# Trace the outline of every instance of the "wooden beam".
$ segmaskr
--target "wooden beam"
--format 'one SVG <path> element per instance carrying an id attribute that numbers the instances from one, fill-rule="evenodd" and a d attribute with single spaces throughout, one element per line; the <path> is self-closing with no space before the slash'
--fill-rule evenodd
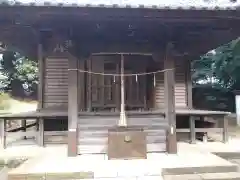
<path id="1" fill-rule="evenodd" d="M 200 133 L 200 132 L 204 133 L 213 132 L 219 132 L 217 133 L 222 132 L 223 132 L 222 128 L 195 128 L 195 132 Z M 192 131 L 190 129 L 182 128 L 180 129 L 176 129 L 176 132 L 179 133 L 189 133 Z"/>
<path id="2" fill-rule="evenodd" d="M 6 148 L 6 119 L 0 119 L 0 132 L 1 144 L 1 148 L 4 149 Z"/>
<path id="3" fill-rule="evenodd" d="M 8 132 L 6 133 L 7 137 L 12 138 L 17 138 L 25 136 L 26 137 L 36 137 L 37 134 L 36 131 L 34 131 L 30 130 L 32 131 L 22 132 Z"/>
<path id="4" fill-rule="evenodd" d="M 68 72 L 68 117 L 68 156 L 72 157 L 78 155 L 78 130 L 78 71 L 74 70 Z M 76 58 L 70 57 L 69 60 L 69 69 L 76 69 L 78 62 Z"/>
<path id="5" fill-rule="evenodd" d="M 174 61 L 173 57 L 171 53 L 173 47 L 172 46 L 169 42 L 167 45 L 166 53 L 166 57 L 164 60 L 164 69 L 168 69 L 168 70 L 164 72 L 164 92 L 165 116 L 165 120 L 168 121 L 169 127 L 167 131 L 167 152 L 173 154 L 177 153 L 177 149 L 176 130 L 176 123 L 175 104 L 175 95 L 174 91 L 175 87 L 175 76 L 174 65 Z"/>

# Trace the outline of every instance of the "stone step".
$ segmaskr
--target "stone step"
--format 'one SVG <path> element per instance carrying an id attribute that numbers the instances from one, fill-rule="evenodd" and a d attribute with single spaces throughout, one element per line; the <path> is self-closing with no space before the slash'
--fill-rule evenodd
<path id="1" fill-rule="evenodd" d="M 215 152 L 214 154 L 225 159 L 240 159 L 240 152 Z"/>
<path id="2" fill-rule="evenodd" d="M 175 175 L 166 175 L 162 178 L 165 180 L 240 180 L 240 173 L 236 172 L 226 172 L 224 173 L 209 173 L 197 174 L 193 174 Z"/>
<path id="3" fill-rule="evenodd" d="M 79 154 L 97 154 L 101 153 L 103 154 L 107 153 L 107 145 L 80 145 L 79 144 L 78 149 Z M 157 143 L 153 144 L 147 144 L 147 151 L 150 152 L 165 152 L 166 150 L 166 144 L 164 143 Z"/>
<path id="4" fill-rule="evenodd" d="M 240 165 L 240 158 L 236 159 L 228 159 L 229 162 L 230 160 L 230 162 L 235 164 Z"/>
<path id="5" fill-rule="evenodd" d="M 8 180 L 71 180 L 69 179 L 73 180 L 88 179 L 92 179 L 94 176 L 94 172 L 88 171 L 90 172 L 86 172 L 82 171 L 84 172 L 72 172 L 54 173 L 20 173 L 22 174 L 14 173 L 9 173 L 8 176 Z M 5 180 L 4 178 L 3 180 Z"/>
<path id="6" fill-rule="evenodd" d="M 225 173 L 234 172 L 238 172 L 238 166 L 235 164 L 226 164 L 228 165 L 211 166 L 196 167 L 192 167 L 174 168 L 165 168 L 162 170 L 162 174 L 163 176 L 168 175 L 178 175 L 193 174 L 210 173 Z"/>

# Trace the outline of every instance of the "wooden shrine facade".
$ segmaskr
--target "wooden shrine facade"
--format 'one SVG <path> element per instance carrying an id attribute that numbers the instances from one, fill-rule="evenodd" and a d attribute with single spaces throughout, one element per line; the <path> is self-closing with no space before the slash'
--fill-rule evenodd
<path id="1" fill-rule="evenodd" d="M 160 120 L 165 126 L 157 126 L 167 134 L 163 138 L 166 145 L 166 152 L 177 153 L 176 126 L 176 115 L 187 115 L 190 120 L 192 129 L 196 128 L 192 116 L 225 115 L 225 112 L 215 112 L 195 110 L 192 105 L 192 87 L 190 67 L 190 61 L 202 54 L 237 37 L 240 28 L 235 17 L 229 20 L 229 16 L 239 17 L 239 13 L 234 10 L 204 10 L 160 9 L 122 8 L 82 7 L 39 7 L 33 6 L 27 7 L 11 6 L 9 7 L 0 7 L 0 36 L 6 44 L 12 45 L 23 51 L 31 57 L 37 57 L 39 65 L 38 111 L 24 118 L 38 118 L 38 140 L 40 145 L 44 145 L 44 123 L 53 119 L 67 119 L 68 151 L 70 156 L 78 155 L 78 147 L 79 123 L 83 117 L 103 115 L 119 117 L 120 103 L 120 78 L 116 75 L 120 73 L 120 55 L 124 53 L 124 73 L 132 76 L 125 76 L 125 107 L 127 115 L 132 113 L 137 116 L 158 114 Z M 8 119 L 13 119 L 12 115 L 2 117 Z M 22 118 L 24 115 L 15 115 L 14 118 Z M 112 74 L 107 77 L 103 74 Z M 191 131 L 192 138 L 195 132 Z M 106 123 L 105 130 L 109 127 Z M 1 137 L 5 137 L 4 131 Z"/>
<path id="2" fill-rule="evenodd" d="M 79 102 L 78 107 L 80 111 L 120 111 L 120 58 L 120 54 L 116 55 L 91 55 L 87 60 L 77 60 L 77 66 L 72 71 L 78 71 L 78 96 Z M 164 109 L 164 59 L 155 60 L 151 54 L 137 54 L 126 53 L 124 57 L 125 89 L 126 109 L 129 110 L 149 110 Z M 58 52 L 54 55 L 45 58 L 44 79 L 43 108 L 50 108 L 56 106 L 68 106 L 68 71 L 71 71 L 69 68 L 69 58 L 74 58 L 70 54 Z M 172 69 L 175 73 L 175 99 L 176 107 L 181 108 L 187 108 L 189 103 L 187 87 L 188 87 L 190 71 L 190 61 L 184 60 L 180 56 L 179 60 L 175 61 Z"/>

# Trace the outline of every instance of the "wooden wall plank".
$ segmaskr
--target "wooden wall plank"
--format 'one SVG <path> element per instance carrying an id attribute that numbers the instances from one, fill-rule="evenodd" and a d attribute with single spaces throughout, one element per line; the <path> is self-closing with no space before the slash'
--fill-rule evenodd
<path id="1" fill-rule="evenodd" d="M 44 98 L 44 105 L 43 103 L 44 108 L 47 108 L 51 106 L 59 106 L 64 105 L 66 106 L 68 102 L 68 71 L 67 71 L 69 67 L 68 63 L 68 59 L 66 55 L 60 53 L 47 57 L 45 61 L 45 66 L 44 83 L 45 81 L 44 90 L 44 95 L 43 100 Z"/>
<path id="2" fill-rule="evenodd" d="M 175 103 L 176 107 L 180 107 L 183 108 L 187 107 L 187 97 L 186 93 L 187 91 L 186 80 L 185 65 L 182 60 L 178 60 L 180 61 L 175 61 L 175 66 L 174 64 L 175 72 L 175 86 L 174 84 Z M 156 77 L 155 96 L 155 107 L 156 109 L 163 108 L 165 107 L 164 102 L 164 74 L 162 73 L 158 73 L 157 75 L 156 73 Z M 159 64 L 160 68 L 158 69 L 163 69 L 164 65 L 160 62 Z"/>

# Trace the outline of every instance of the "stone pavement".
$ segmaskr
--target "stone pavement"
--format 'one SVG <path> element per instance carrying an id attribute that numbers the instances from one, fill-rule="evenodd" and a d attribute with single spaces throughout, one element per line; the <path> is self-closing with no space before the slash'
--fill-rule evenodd
<path id="1" fill-rule="evenodd" d="M 161 179 L 163 172 L 167 172 L 168 169 L 176 169 L 177 172 L 183 168 L 189 168 L 191 172 L 196 170 L 196 169 L 217 167 L 222 168 L 236 168 L 233 164 L 210 153 L 204 152 L 180 152 L 176 155 L 172 155 L 163 153 L 154 153 L 148 154 L 148 159 L 132 160 L 107 160 L 106 155 L 82 155 L 77 157 L 71 158 L 66 156 L 66 148 L 58 148 L 59 149 L 53 148 L 48 150 L 29 160 L 23 164 L 19 167 L 9 172 L 10 175 L 29 174 L 38 174 L 45 175 L 50 174 L 79 172 L 84 173 L 89 172 L 85 177 L 90 177 L 92 172 L 94 174 L 94 178 L 106 178 L 143 179 L 145 178 L 150 179 Z"/>
<path id="2" fill-rule="evenodd" d="M 63 145 L 53 145 L 42 148 L 35 145 L 15 146 L 0 151 L 0 158 L 5 159 L 9 159 L 19 157 L 27 157 L 30 159 L 19 167 L 10 171 L 9 175 L 39 174 L 43 175 L 50 174 L 54 174 L 62 172 L 66 173 L 81 172 L 89 178 L 93 177 L 99 179 L 107 178 L 107 180 L 114 178 L 115 180 L 119 179 L 156 179 L 161 180 L 163 172 L 167 169 L 179 170 L 183 172 L 186 170 L 193 174 L 195 170 L 200 171 L 200 169 L 204 170 L 208 170 L 214 167 L 220 169 L 218 168 L 236 169 L 236 166 L 232 163 L 213 154 L 213 152 L 240 152 L 240 147 L 235 145 L 240 143 L 240 141 L 232 139 L 229 143 L 225 144 L 215 142 L 191 144 L 185 143 L 178 143 L 178 149 L 179 151 L 177 155 L 172 155 L 164 153 L 154 153 L 148 154 L 148 159 L 136 160 L 107 160 L 107 155 L 83 155 L 72 158 L 67 157 L 67 146 Z"/>

